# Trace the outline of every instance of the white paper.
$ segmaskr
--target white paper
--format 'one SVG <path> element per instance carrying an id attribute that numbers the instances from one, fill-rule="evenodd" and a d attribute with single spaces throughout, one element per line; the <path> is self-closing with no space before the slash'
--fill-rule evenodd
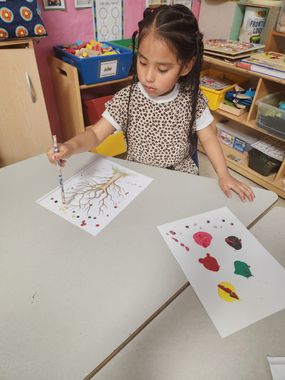
<path id="1" fill-rule="evenodd" d="M 227 336 L 269 315 L 285 308 L 285 298 L 282 293 L 285 288 L 285 270 L 226 207 L 163 225 L 158 228 L 168 246 L 178 262 L 213 322 L 222 337 Z M 198 244 L 204 244 L 204 247 Z"/>
<path id="2" fill-rule="evenodd" d="M 285 378 L 285 357 L 272 357 L 268 356 L 267 358 L 269 363 L 272 376 L 273 380 L 284 380 Z"/>
<path id="3" fill-rule="evenodd" d="M 37 201 L 37 203 L 91 234 L 95 236 L 105 227 L 147 187 L 151 183 L 152 179 L 133 171 L 102 157 L 97 156 L 93 163 L 92 163 L 63 183 L 66 197 L 66 205 L 62 205 L 61 198 L 61 189 L 58 187 L 47 194 Z"/>
<path id="4" fill-rule="evenodd" d="M 98 41 L 107 41 L 118 40 L 122 39 L 123 32 L 122 31 L 122 0 L 95 0 L 95 6 L 96 28 L 96 35 Z"/>

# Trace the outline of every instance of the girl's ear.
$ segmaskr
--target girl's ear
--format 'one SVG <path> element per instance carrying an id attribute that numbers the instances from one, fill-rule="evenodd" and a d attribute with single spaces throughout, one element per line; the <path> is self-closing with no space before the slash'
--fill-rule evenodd
<path id="1" fill-rule="evenodd" d="M 185 76 L 189 74 L 189 73 L 192 69 L 195 63 L 195 58 L 193 57 L 190 61 L 183 66 L 181 71 L 180 76 Z"/>

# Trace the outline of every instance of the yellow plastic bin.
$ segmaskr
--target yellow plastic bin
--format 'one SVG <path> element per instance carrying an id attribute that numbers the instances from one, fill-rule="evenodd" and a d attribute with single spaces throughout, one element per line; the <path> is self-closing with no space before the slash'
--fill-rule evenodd
<path id="1" fill-rule="evenodd" d="M 224 83 L 224 86 L 221 90 L 217 90 L 203 85 L 200 86 L 202 92 L 206 97 L 208 101 L 208 105 L 211 110 L 216 110 L 223 101 L 225 97 L 225 93 L 230 90 L 233 89 L 235 84 L 241 85 L 246 79 L 242 77 L 232 73 L 225 73 L 221 71 L 212 69 L 206 69 L 201 71 L 201 78 L 206 77 Z"/>
<path id="2" fill-rule="evenodd" d="M 108 137 L 105 141 L 95 148 L 90 150 L 94 153 L 107 156 L 117 156 L 126 152 L 127 148 L 125 139 L 124 134 L 122 131 L 118 131 L 120 132 L 116 132 Z"/>

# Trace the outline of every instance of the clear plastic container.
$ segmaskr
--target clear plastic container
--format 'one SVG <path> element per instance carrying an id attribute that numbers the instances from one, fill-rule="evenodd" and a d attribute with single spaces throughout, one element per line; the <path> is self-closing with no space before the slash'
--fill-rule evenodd
<path id="1" fill-rule="evenodd" d="M 258 100 L 256 103 L 258 107 L 257 120 L 257 125 L 261 128 L 263 128 L 269 132 L 279 137 L 285 138 L 285 111 L 277 107 L 281 101 L 285 101 L 285 91 L 280 92 L 274 93 L 266 96 Z"/>
<path id="2" fill-rule="evenodd" d="M 285 33 L 285 0 L 283 0 L 281 5 L 280 10 L 279 17 L 276 26 L 276 30 L 280 32 Z"/>

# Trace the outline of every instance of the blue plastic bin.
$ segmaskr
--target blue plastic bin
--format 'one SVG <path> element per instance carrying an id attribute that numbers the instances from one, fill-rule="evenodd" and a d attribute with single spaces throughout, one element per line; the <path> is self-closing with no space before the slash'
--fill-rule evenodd
<path id="1" fill-rule="evenodd" d="M 80 58 L 64 50 L 64 46 L 54 46 L 54 49 L 56 57 L 76 67 L 78 71 L 80 84 L 91 84 L 103 82 L 120 79 L 127 77 L 129 74 L 132 62 L 132 52 L 130 49 L 113 44 L 104 42 L 106 44 L 112 47 L 121 54 L 104 55 L 84 58 Z"/>

